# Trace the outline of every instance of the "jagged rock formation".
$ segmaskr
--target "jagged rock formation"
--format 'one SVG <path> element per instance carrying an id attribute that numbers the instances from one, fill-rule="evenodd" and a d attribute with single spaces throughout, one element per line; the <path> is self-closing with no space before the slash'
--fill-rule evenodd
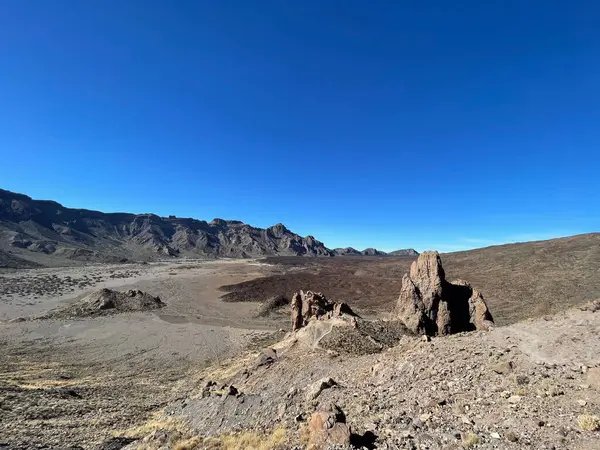
<path id="1" fill-rule="evenodd" d="M 152 214 L 106 213 L 81 209 L 71 209 L 52 201 L 34 200 L 27 196 L 0 189 L 0 250 L 8 254 L 0 262 L 9 267 L 11 258 L 23 265 L 22 259 L 51 265 L 53 261 L 74 261 L 122 262 L 128 259 L 141 260 L 163 257 L 189 256 L 194 257 L 250 257 L 268 255 L 297 256 L 333 256 L 333 252 L 312 236 L 301 237 L 280 224 L 264 229 L 256 228 L 238 221 L 226 221 L 218 218 L 210 222 L 188 218 L 162 217 Z"/>
<path id="2" fill-rule="evenodd" d="M 325 319 L 333 317 L 339 317 L 345 314 L 353 316 L 355 315 L 349 306 L 344 303 L 334 302 L 326 298 L 323 294 L 310 291 L 305 292 L 301 291 L 293 294 L 291 305 L 292 306 L 291 319 L 292 331 L 297 330 L 305 326 L 312 320 Z"/>
<path id="3" fill-rule="evenodd" d="M 402 282 L 402 287 L 397 306 L 396 315 L 406 326 L 410 330 L 416 333 L 431 335 L 445 335 L 465 331 L 490 329 L 493 320 L 481 293 L 470 286 L 467 282 L 460 280 L 453 283 L 447 282 L 438 252 L 423 252 L 411 266 L 409 274 L 404 275 Z"/>

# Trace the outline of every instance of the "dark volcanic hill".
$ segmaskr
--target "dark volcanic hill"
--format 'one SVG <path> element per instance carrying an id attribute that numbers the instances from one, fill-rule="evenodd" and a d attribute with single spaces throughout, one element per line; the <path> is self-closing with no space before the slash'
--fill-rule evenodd
<path id="1" fill-rule="evenodd" d="M 385 252 L 378 250 L 374 248 L 369 248 L 365 249 L 361 252 L 360 253 L 365 256 L 387 256 L 389 255 Z"/>
<path id="2" fill-rule="evenodd" d="M 397 250 L 390 252 L 387 253 L 387 255 L 392 256 L 417 256 L 420 254 L 415 250 L 411 248 L 407 249 L 403 249 Z"/>
<path id="3" fill-rule="evenodd" d="M 264 229 L 256 228 L 238 221 L 215 219 L 210 222 L 188 218 L 162 217 L 152 214 L 107 213 L 82 209 L 67 208 L 54 201 L 34 200 L 27 196 L 0 189 L 0 267 L 25 267 L 39 264 L 52 265 L 73 261 L 92 261 L 113 262 L 129 260 L 151 259 L 158 256 L 223 257 L 247 257 L 271 255 L 292 256 L 333 256 L 333 252 L 312 236 L 301 237 L 280 224 Z"/>
<path id="4" fill-rule="evenodd" d="M 334 255 L 337 256 L 362 256 L 361 252 L 351 247 L 348 247 L 344 248 L 337 248 L 333 250 Z"/>
<path id="5" fill-rule="evenodd" d="M 389 253 L 378 250 L 374 248 L 368 248 L 362 251 L 359 251 L 351 247 L 344 248 L 337 248 L 333 250 L 334 256 L 375 256 L 379 257 L 392 256 L 396 257 L 417 256 L 420 254 L 417 251 L 411 248 L 409 249 L 403 249 L 394 251 Z"/>

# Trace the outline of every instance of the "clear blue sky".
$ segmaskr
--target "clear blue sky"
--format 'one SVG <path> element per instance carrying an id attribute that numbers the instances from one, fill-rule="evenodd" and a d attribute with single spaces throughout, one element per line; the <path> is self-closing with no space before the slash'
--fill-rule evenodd
<path id="1" fill-rule="evenodd" d="M 215 1 L 5 0 L 0 2 L 0 187 L 78 207 L 111 211 L 151 212 L 208 219 L 238 219 L 260 227 L 282 222 L 301 235 L 312 234 L 331 247 L 341 246 L 451 250 L 600 230 L 600 1 L 381 1 Z"/>

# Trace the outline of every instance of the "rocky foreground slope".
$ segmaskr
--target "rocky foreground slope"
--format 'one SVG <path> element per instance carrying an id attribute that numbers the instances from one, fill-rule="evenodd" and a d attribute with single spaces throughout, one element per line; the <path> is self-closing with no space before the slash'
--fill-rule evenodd
<path id="1" fill-rule="evenodd" d="M 548 449 L 592 450 L 600 447 L 600 300 L 559 314 L 502 327 L 494 327 L 489 319 L 485 329 L 440 336 L 439 330 L 417 328 L 418 335 L 405 327 L 412 324 L 410 315 L 394 313 L 398 320 L 368 322 L 342 311 L 341 307 L 318 294 L 307 292 L 299 295 L 292 310 L 292 325 L 296 329 L 279 342 L 259 352 L 249 352 L 198 373 L 197 391 L 164 410 L 163 414 L 143 428 L 150 434 L 131 432 L 122 438 L 136 439 L 125 448 L 164 449 L 287 449 L 366 448 L 389 449 Z M 424 286 L 435 287 L 442 278 L 439 270 L 427 270 L 440 256 L 429 253 L 415 263 L 408 278 L 418 280 L 416 303 L 427 297 Z M 355 343 L 360 340 L 377 344 L 365 353 Z M 413 312 L 416 316 L 433 313 L 434 305 Z M 403 304 L 407 299 L 404 288 L 398 303 Z M 455 330 L 454 316 L 450 314 L 450 330 Z"/>

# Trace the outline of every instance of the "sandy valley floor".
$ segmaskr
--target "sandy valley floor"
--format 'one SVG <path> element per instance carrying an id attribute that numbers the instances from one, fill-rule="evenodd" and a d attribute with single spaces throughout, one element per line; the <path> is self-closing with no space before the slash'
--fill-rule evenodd
<path id="1" fill-rule="evenodd" d="M 15 448 L 29 448 L 39 445 L 61 448 L 72 446 L 88 448 L 114 433 L 119 433 L 140 423 L 159 407 L 183 394 L 193 381 L 193 373 L 209 363 L 225 357 L 276 329 L 274 323 L 255 318 L 258 303 L 227 303 L 220 300 L 219 286 L 257 278 L 265 271 L 265 266 L 255 261 L 187 261 L 183 263 L 163 263 L 26 270 L 0 274 L 0 443 Z M 161 298 L 167 306 L 157 311 L 120 314 L 95 318 L 50 320 L 20 320 L 77 300 L 103 287 L 121 290 L 140 289 Z"/>

